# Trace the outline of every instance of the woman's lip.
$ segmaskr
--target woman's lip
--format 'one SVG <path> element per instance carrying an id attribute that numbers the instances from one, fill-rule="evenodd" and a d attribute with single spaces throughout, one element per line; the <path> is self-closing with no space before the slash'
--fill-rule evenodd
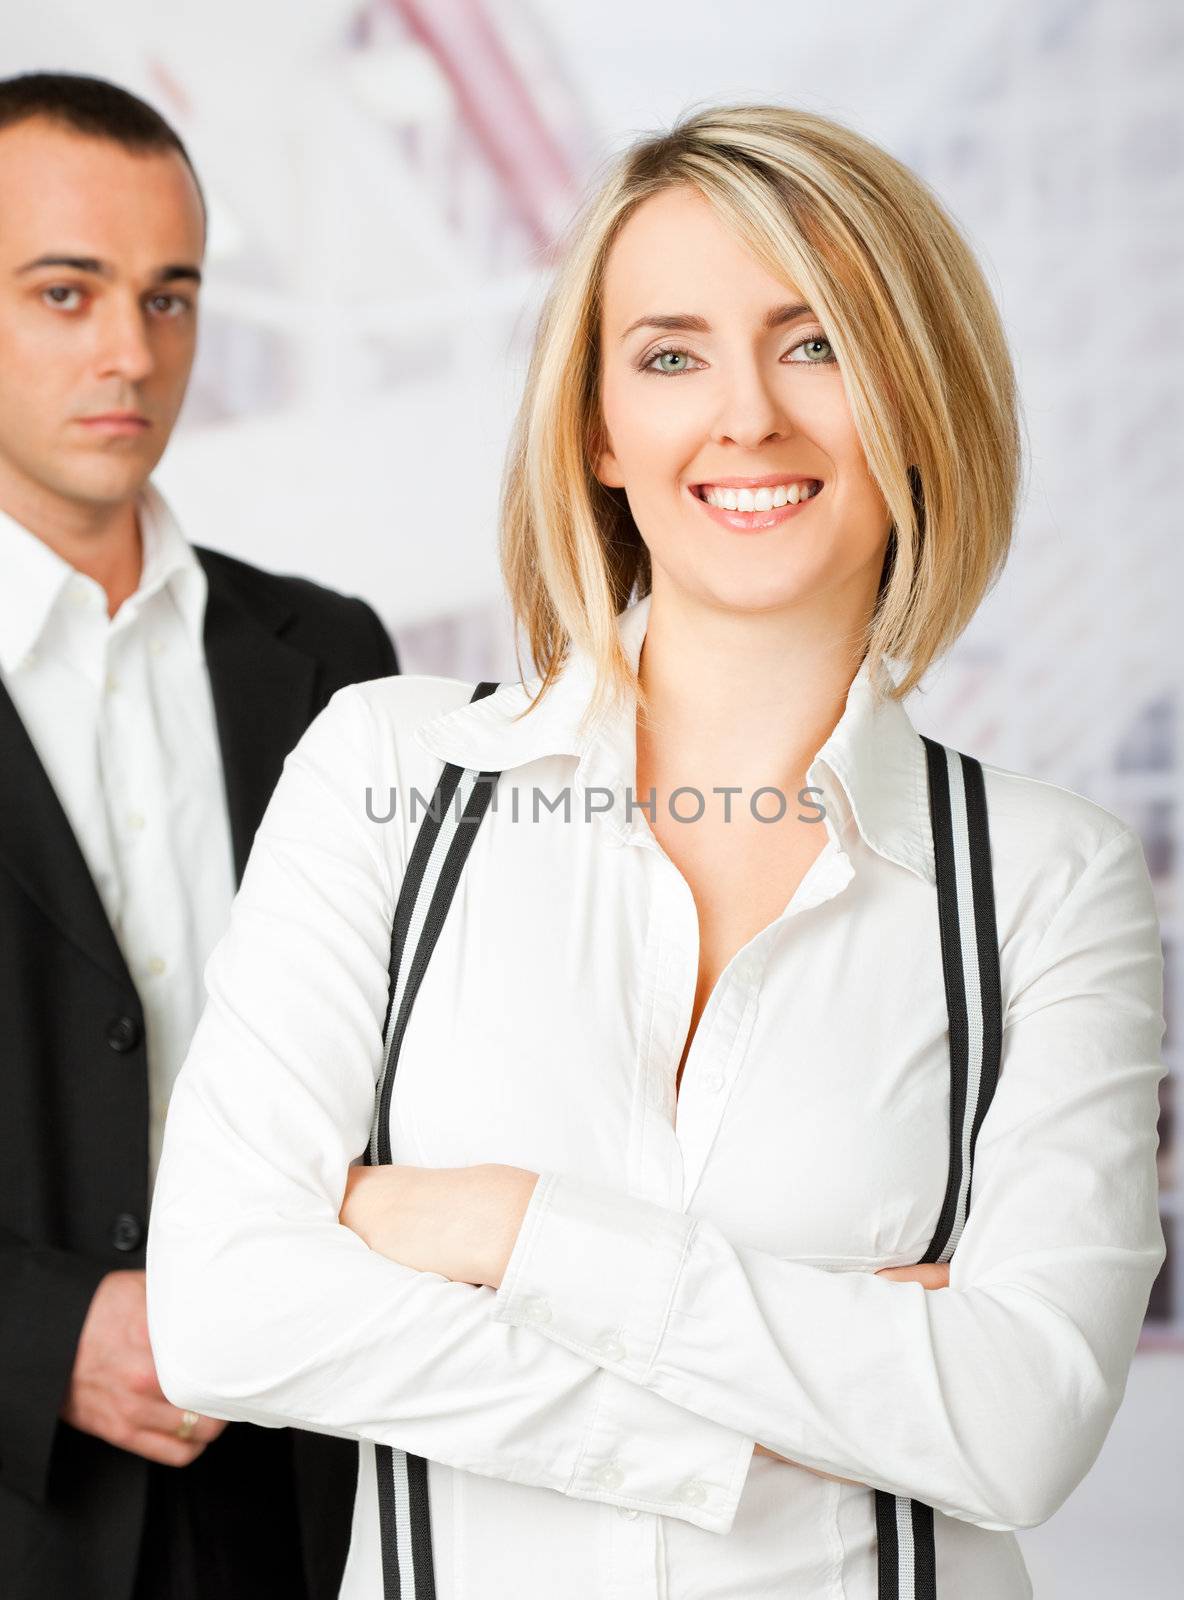
<path id="1" fill-rule="evenodd" d="M 778 526 L 793 516 L 805 511 L 818 499 L 825 489 L 824 484 L 817 492 L 806 500 L 765 511 L 744 512 L 732 511 L 711 505 L 692 488 L 688 491 L 693 501 L 717 523 L 734 531 L 763 531 Z M 781 483 L 786 479 L 774 480 Z"/>
<path id="2" fill-rule="evenodd" d="M 804 474 L 782 474 L 767 474 L 760 477 L 725 477 L 720 479 L 706 480 L 691 486 L 694 491 L 698 493 L 706 487 L 713 487 L 739 489 L 744 488 L 755 489 L 765 487 L 776 487 L 782 484 L 788 485 L 794 483 L 819 483 L 823 481 Z"/>

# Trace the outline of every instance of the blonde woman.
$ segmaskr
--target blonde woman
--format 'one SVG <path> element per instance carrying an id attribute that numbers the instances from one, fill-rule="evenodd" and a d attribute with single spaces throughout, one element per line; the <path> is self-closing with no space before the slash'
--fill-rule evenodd
<path id="1" fill-rule="evenodd" d="M 288 758 L 207 978 L 210 998 L 173 1098 L 149 1242 L 149 1320 L 161 1381 L 171 1401 L 198 1414 L 349 1435 L 361 1450 L 345 1597 L 733 1600 L 761 1596 L 1009 1600 L 1032 1594 L 1014 1532 L 1049 1518 L 1090 1467 L 1114 1418 L 1163 1246 L 1154 1186 L 1163 971 L 1152 891 L 1138 837 L 1121 819 L 1071 791 L 985 766 L 1003 1014 L 999 1083 L 977 1136 L 973 1202 L 950 1266 L 923 1261 L 946 1191 L 954 1107 L 924 746 L 901 702 L 965 628 L 1006 559 L 1020 475 L 1014 375 L 995 306 L 965 240 L 919 178 L 852 130 L 792 108 L 755 104 L 701 110 L 621 155 L 571 228 L 538 331 L 504 487 L 503 568 L 538 674 L 472 701 L 469 683 L 407 676 L 341 690 Z M 393 1079 L 383 1076 L 391 921 L 438 778 L 500 774 L 404 1023 Z"/>

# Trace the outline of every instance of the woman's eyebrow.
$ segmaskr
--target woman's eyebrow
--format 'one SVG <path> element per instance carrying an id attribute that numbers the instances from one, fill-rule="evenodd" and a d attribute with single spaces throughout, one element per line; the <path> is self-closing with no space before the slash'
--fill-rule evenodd
<path id="1" fill-rule="evenodd" d="M 638 328 L 649 327 L 666 331 L 711 332 L 710 325 L 706 319 L 696 314 L 647 314 L 629 325 L 620 336 L 622 340 Z M 777 306 L 767 312 L 762 324 L 766 330 L 772 330 L 796 320 L 803 315 L 813 315 L 812 308 L 802 302 Z"/>

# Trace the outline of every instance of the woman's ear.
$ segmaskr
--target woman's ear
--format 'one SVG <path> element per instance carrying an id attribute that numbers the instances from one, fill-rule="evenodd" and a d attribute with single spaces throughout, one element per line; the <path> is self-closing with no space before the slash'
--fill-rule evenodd
<path id="1" fill-rule="evenodd" d="M 624 488 L 624 482 L 615 458 L 611 451 L 606 450 L 600 453 L 595 470 L 595 475 L 605 488 Z"/>
<path id="2" fill-rule="evenodd" d="M 605 488 L 624 488 L 623 479 L 606 430 L 602 422 L 598 422 L 595 426 L 589 451 L 589 458 L 594 476 Z"/>

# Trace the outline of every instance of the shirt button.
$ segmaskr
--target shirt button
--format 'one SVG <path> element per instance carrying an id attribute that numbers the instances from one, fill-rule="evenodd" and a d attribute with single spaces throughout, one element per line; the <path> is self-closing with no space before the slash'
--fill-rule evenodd
<path id="1" fill-rule="evenodd" d="M 598 1349 L 609 1361 L 621 1361 L 625 1355 L 625 1350 L 621 1342 L 611 1335 L 607 1335 L 598 1340 Z"/>
<path id="2" fill-rule="evenodd" d="M 717 1071 L 711 1071 L 705 1075 L 703 1082 L 706 1089 L 712 1093 L 717 1093 L 722 1089 L 724 1081 L 722 1074 Z"/>
<path id="3" fill-rule="evenodd" d="M 143 1228 L 139 1218 L 130 1213 L 120 1213 L 113 1219 L 110 1236 L 113 1247 L 124 1253 L 136 1250 L 142 1241 Z"/>
<path id="4" fill-rule="evenodd" d="M 611 1490 L 620 1487 L 623 1481 L 623 1474 L 615 1462 L 610 1461 L 597 1468 L 593 1475 L 595 1480 L 600 1486 Z"/>
<path id="5" fill-rule="evenodd" d="M 149 650 L 154 655 L 158 655 L 164 651 L 164 642 L 158 637 L 152 637 L 149 641 Z"/>
<path id="6" fill-rule="evenodd" d="M 531 1296 L 525 1300 L 523 1308 L 525 1316 L 529 1321 L 540 1324 L 550 1321 L 552 1313 L 548 1303 L 544 1298 Z"/>
<path id="7" fill-rule="evenodd" d="M 631 1520 L 635 1519 L 639 1515 L 639 1511 L 635 1508 L 622 1506 L 618 1506 L 617 1509 L 620 1515 L 624 1518 Z"/>
<path id="8" fill-rule="evenodd" d="M 707 1496 L 703 1485 L 695 1480 L 689 1480 L 680 1485 L 676 1493 L 676 1499 L 681 1503 L 689 1505 L 701 1505 Z"/>
<path id="9" fill-rule="evenodd" d="M 166 963 L 164 959 L 158 956 L 153 956 L 146 962 L 146 970 L 149 975 L 154 976 L 160 976 L 166 971 Z"/>
<path id="10" fill-rule="evenodd" d="M 139 831 L 145 826 L 145 820 L 142 814 L 133 811 L 128 814 L 126 819 L 128 828 L 133 831 Z"/>
<path id="11" fill-rule="evenodd" d="M 106 1036 L 109 1047 L 118 1054 L 127 1053 L 137 1047 L 141 1037 L 141 1029 L 137 1019 L 124 1015 L 112 1020 L 108 1026 Z"/>
<path id="12" fill-rule="evenodd" d="M 80 609 L 90 605 L 90 591 L 88 586 L 81 581 L 77 581 L 70 587 L 69 598 L 70 604 L 74 607 Z"/>
<path id="13" fill-rule="evenodd" d="M 108 673 L 105 682 L 105 690 L 110 693 L 116 692 L 119 688 L 119 682 L 114 673 Z"/>

